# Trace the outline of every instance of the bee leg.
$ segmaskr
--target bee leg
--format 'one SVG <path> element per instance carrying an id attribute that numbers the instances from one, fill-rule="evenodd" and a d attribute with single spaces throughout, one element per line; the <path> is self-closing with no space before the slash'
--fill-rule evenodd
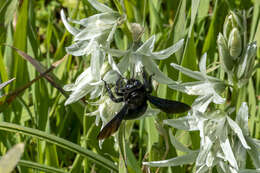
<path id="1" fill-rule="evenodd" d="M 116 82 L 115 93 L 119 96 L 123 96 L 125 92 L 125 90 L 123 86 L 124 82 L 124 80 L 123 82 L 124 78 L 120 76 L 120 77 Z"/>
<path id="2" fill-rule="evenodd" d="M 105 88 L 108 93 L 109 96 L 111 100 L 117 103 L 125 101 L 123 99 L 123 97 L 116 98 L 112 92 L 111 89 L 106 82 L 106 81 L 103 80 L 105 85 Z"/>

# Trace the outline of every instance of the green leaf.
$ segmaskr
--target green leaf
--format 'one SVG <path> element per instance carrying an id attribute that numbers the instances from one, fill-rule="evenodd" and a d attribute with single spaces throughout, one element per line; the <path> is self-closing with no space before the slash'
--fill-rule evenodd
<path id="1" fill-rule="evenodd" d="M 196 16 L 197 16 L 199 4 L 200 4 L 200 0 L 195 0 L 197 1 L 191 1 L 192 4 L 191 9 L 191 22 L 189 28 L 189 32 L 188 37 L 191 37 L 191 35 L 194 25 Z"/>
<path id="2" fill-rule="evenodd" d="M 219 0 L 217 0 L 214 5 L 214 9 L 213 11 L 212 18 L 210 21 L 210 25 L 208 31 L 207 29 L 207 34 L 205 39 L 204 37 L 204 42 L 202 51 L 203 53 L 207 52 L 209 56 L 209 57 L 213 58 L 215 50 L 216 50 L 216 43 L 218 32 L 222 29 L 222 25 L 219 24 L 224 22 L 225 16 L 227 13 L 226 4 L 223 2 Z"/>
<path id="3" fill-rule="evenodd" d="M 208 11 L 210 7 L 210 0 L 200 0 L 199 6 L 198 9 L 198 15 L 197 20 L 198 18 L 198 23 L 199 23 L 203 20 L 208 16 Z"/>
<path id="4" fill-rule="evenodd" d="M 5 122 L 0 122 L 0 130 L 8 131 L 10 132 L 21 133 L 25 135 L 27 135 L 38 138 L 38 139 L 42 139 L 45 141 L 59 146 L 70 151 L 77 153 L 89 159 L 103 167 L 110 169 L 114 171 L 118 171 L 117 167 L 115 166 L 113 162 L 89 150 L 83 148 L 78 145 L 73 143 L 69 141 L 50 134 L 41 131 L 36 129 L 29 128 L 14 124 Z"/>
<path id="5" fill-rule="evenodd" d="M 26 51 L 27 39 L 27 32 L 28 12 L 28 0 L 24 0 L 21 7 L 19 11 L 18 20 L 17 19 L 16 29 L 14 35 L 14 46 L 23 51 Z M 12 67 L 9 68 L 12 69 L 13 73 L 12 74 L 16 77 L 16 81 L 14 82 L 14 86 L 17 87 L 24 85 L 28 80 L 28 72 L 26 66 L 26 62 L 21 59 L 17 53 L 15 53 L 14 56 L 14 63 Z"/>
<path id="6" fill-rule="evenodd" d="M 60 169 L 44 165 L 29 161 L 24 160 L 20 160 L 18 163 L 19 166 L 30 168 L 41 171 L 45 172 L 54 173 L 68 173 L 68 172 L 62 169 Z"/>
<path id="7" fill-rule="evenodd" d="M 153 144 L 157 142 L 158 142 L 159 138 L 159 135 L 154 122 L 155 122 L 155 121 L 154 117 L 147 117 L 145 120 L 145 125 L 146 125 L 145 127 L 146 131 L 148 134 L 148 142 L 147 151 L 150 152 Z"/>
<path id="8" fill-rule="evenodd" d="M 128 143 L 126 141 L 125 147 L 127 159 L 127 163 L 128 169 L 130 173 L 142 173 L 142 171 L 138 164 L 137 160 L 136 160 L 135 156 L 131 150 Z"/>

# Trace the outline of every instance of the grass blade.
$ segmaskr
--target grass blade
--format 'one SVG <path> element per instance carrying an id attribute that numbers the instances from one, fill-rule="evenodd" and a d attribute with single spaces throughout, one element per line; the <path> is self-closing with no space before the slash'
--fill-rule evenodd
<path id="1" fill-rule="evenodd" d="M 0 122 L 0 130 L 24 134 L 25 135 L 27 135 L 38 138 L 61 147 L 62 148 L 66 149 L 79 154 L 83 156 L 88 158 L 94 162 L 104 167 L 112 170 L 117 172 L 118 170 L 116 166 L 113 162 L 89 150 L 83 148 L 76 144 L 69 141 L 50 134 L 44 132 L 39 130 L 21 126 L 19 125 L 14 124 L 5 122 Z"/>

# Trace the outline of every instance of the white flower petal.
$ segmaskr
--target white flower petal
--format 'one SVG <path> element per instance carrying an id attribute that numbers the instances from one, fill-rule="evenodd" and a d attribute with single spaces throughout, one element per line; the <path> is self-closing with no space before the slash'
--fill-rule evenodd
<path id="1" fill-rule="evenodd" d="M 65 106 L 69 104 L 73 103 L 79 100 L 89 93 L 91 91 L 92 87 L 89 85 L 87 85 L 83 88 L 78 88 L 70 94 L 69 98 L 67 100 L 66 99 Z"/>
<path id="2" fill-rule="evenodd" d="M 196 166 L 198 166 L 207 165 L 207 168 L 208 167 L 212 165 L 208 165 L 207 164 L 208 155 L 210 154 L 210 151 L 213 145 L 213 143 L 209 137 L 207 136 L 206 135 L 203 142 L 201 142 L 201 146 L 199 154 L 196 160 Z"/>
<path id="3" fill-rule="evenodd" d="M 216 104 L 222 104 L 227 100 L 219 95 L 219 94 L 214 91 L 213 96 L 213 102 Z"/>
<path id="4" fill-rule="evenodd" d="M 186 90 L 185 88 L 187 83 L 178 83 L 176 84 L 168 84 L 168 87 L 174 90 L 181 91 L 179 92 L 184 92 L 185 94 Z"/>
<path id="5" fill-rule="evenodd" d="M 11 173 L 15 167 L 16 165 L 19 161 L 24 151 L 24 144 L 22 143 L 16 145 L 12 148 L 1 158 L 0 163 L 0 172 L 3 173 Z"/>
<path id="6" fill-rule="evenodd" d="M 69 21 L 76 24 L 79 24 L 85 27 L 85 28 L 94 29 L 96 27 L 110 26 L 112 29 L 112 27 L 117 21 L 120 16 L 117 12 L 112 12 L 114 13 L 101 13 L 90 16 L 90 17 L 79 20 L 74 20 L 70 19 Z"/>
<path id="7" fill-rule="evenodd" d="M 98 28 L 94 28 L 91 30 L 89 30 L 85 28 L 82 30 L 76 35 L 75 36 L 74 40 L 76 41 L 81 40 L 85 40 L 98 39 L 96 38 L 100 37 L 105 34 L 108 34 L 110 27 L 106 26 L 107 27 Z"/>
<path id="8" fill-rule="evenodd" d="M 76 86 L 73 84 L 68 84 L 66 85 L 62 88 L 66 91 L 73 91 L 74 90 Z"/>
<path id="9" fill-rule="evenodd" d="M 250 148 L 247 143 L 244 136 L 242 131 L 238 124 L 236 124 L 236 122 L 231 119 L 232 118 L 227 117 L 227 122 L 228 120 L 229 125 L 234 132 L 235 132 L 243 146 L 244 146 L 245 149 L 250 149 Z"/>
<path id="10" fill-rule="evenodd" d="M 175 148 L 177 150 L 187 153 L 193 152 L 193 151 L 189 149 L 189 148 L 185 146 L 176 139 L 173 135 L 171 130 L 169 128 L 169 132 L 170 140 L 172 144 Z"/>
<path id="11" fill-rule="evenodd" d="M 162 72 L 159 70 L 158 65 L 152 60 L 148 58 L 150 57 L 146 57 L 141 59 L 143 65 L 146 69 L 149 74 L 154 74 L 153 80 L 154 79 L 160 83 L 169 84 L 176 84 L 178 83 L 174 81 L 168 77 Z"/>
<path id="12" fill-rule="evenodd" d="M 193 116 L 185 116 L 187 117 L 183 117 L 176 119 L 168 119 L 163 121 L 163 123 L 169 125 L 178 129 L 186 130 L 188 131 L 192 131 L 199 130 L 197 126 L 197 119 Z"/>
<path id="13" fill-rule="evenodd" d="M 226 159 L 227 159 L 231 166 L 232 166 L 237 170 L 238 170 L 238 166 L 234 155 L 232 149 L 228 138 L 224 139 L 226 140 L 222 140 L 221 144 L 220 142 L 221 147 Z"/>
<path id="14" fill-rule="evenodd" d="M 118 72 L 113 70 L 111 70 L 107 72 L 104 76 L 103 80 L 107 82 L 108 83 L 112 83 L 116 81 L 117 81 L 117 80 L 119 76 Z"/>
<path id="15" fill-rule="evenodd" d="M 103 47 L 101 48 L 104 49 L 106 53 L 110 54 L 112 56 L 117 57 L 121 57 L 127 55 L 125 54 L 129 54 L 129 51 L 126 51 L 115 49 Z"/>
<path id="16" fill-rule="evenodd" d="M 89 44 L 89 41 L 83 40 L 85 41 L 78 41 L 71 45 L 67 47 L 66 46 L 66 51 L 67 53 L 72 55 L 75 56 L 81 56 L 85 55 L 89 53 L 89 50 L 87 49 Z"/>
<path id="17" fill-rule="evenodd" d="M 207 53 L 204 53 L 201 58 L 200 60 L 199 67 L 201 72 L 206 75 L 206 67 Z"/>
<path id="18" fill-rule="evenodd" d="M 142 44 L 143 45 L 139 47 L 136 51 L 136 53 L 141 53 L 139 54 L 147 55 L 149 56 L 152 51 L 153 51 L 155 42 L 155 35 L 152 36 Z"/>
<path id="19" fill-rule="evenodd" d="M 116 23 L 118 22 L 114 23 L 114 24 L 111 31 L 110 32 L 106 41 L 107 41 L 107 47 L 109 47 L 111 42 L 112 42 L 113 37 L 116 30 L 118 24 Z"/>
<path id="20" fill-rule="evenodd" d="M 63 10 L 61 10 L 61 18 L 64 25 L 68 31 L 69 32 L 73 35 L 75 36 L 76 35 L 80 32 L 79 30 L 71 26 L 68 22 L 65 15 Z"/>
<path id="21" fill-rule="evenodd" d="M 118 74 L 122 75 L 116 63 L 111 55 L 112 54 L 108 54 L 107 56 L 108 58 L 108 62 L 113 70 L 117 72 Z"/>
<path id="22" fill-rule="evenodd" d="M 129 53 L 125 54 L 125 55 L 120 61 L 118 65 L 118 67 L 121 73 L 122 74 L 127 71 L 128 68 L 131 67 L 130 60 L 129 55 L 130 57 L 130 53 Z"/>
<path id="23" fill-rule="evenodd" d="M 196 110 L 203 113 L 207 110 L 208 105 L 211 103 L 213 98 L 212 99 L 212 95 L 201 95 L 203 96 L 198 96 L 200 97 L 196 98 L 192 105 L 192 109 Z"/>
<path id="24" fill-rule="evenodd" d="M 260 173 L 260 169 L 241 169 L 243 170 L 239 170 L 239 173 Z"/>
<path id="25" fill-rule="evenodd" d="M 237 114 L 236 119 L 237 124 L 239 125 L 242 130 L 244 134 L 244 135 L 249 136 L 248 121 L 249 114 L 248 111 L 248 107 L 246 103 L 247 102 L 243 102 Z"/>
<path id="26" fill-rule="evenodd" d="M 101 49 L 96 49 L 96 51 L 93 51 L 91 55 L 92 55 L 91 58 L 90 65 L 91 71 L 93 78 L 94 81 L 97 81 L 101 79 L 101 75 L 100 72 L 101 68 L 104 63 L 105 54 L 101 51 L 99 50 Z"/>
<path id="27" fill-rule="evenodd" d="M 201 81 L 205 80 L 205 76 L 200 72 L 196 71 L 192 71 L 192 70 L 186 68 L 174 63 L 169 64 L 174 68 L 178 70 L 184 74 L 190 77 L 198 80 L 203 80 Z"/>
<path id="28" fill-rule="evenodd" d="M 176 43 L 168 48 L 160 51 L 158 52 L 153 52 L 152 54 L 152 58 L 155 59 L 162 60 L 168 58 L 168 57 L 182 48 L 184 43 L 184 39 L 182 39 Z"/>
<path id="29" fill-rule="evenodd" d="M 211 83 L 207 82 L 205 82 L 198 84 L 199 83 L 194 83 L 195 85 L 190 86 L 186 86 L 185 89 L 186 89 L 186 93 L 190 95 L 211 95 L 215 92 Z"/>
<path id="30" fill-rule="evenodd" d="M 112 9 L 107 6 L 103 4 L 98 2 L 99 1 L 93 0 L 88 0 L 91 5 L 97 10 L 101 12 L 114 12 Z"/>
<path id="31" fill-rule="evenodd" d="M 190 164 L 194 162 L 195 162 L 196 158 L 198 154 L 198 152 L 196 151 L 192 152 L 191 152 L 185 155 L 177 157 L 167 160 L 157 161 L 147 162 L 143 162 L 143 165 L 151 166 L 156 167 L 162 167 L 177 166 L 181 165 Z"/>
<path id="32" fill-rule="evenodd" d="M 90 83 L 93 79 L 92 75 L 91 74 L 91 69 L 90 67 L 88 68 L 78 76 L 75 82 L 76 87 L 77 86 L 81 84 L 85 85 L 85 83 Z"/>
<path id="33" fill-rule="evenodd" d="M 233 143 L 233 151 L 238 164 L 238 166 L 241 170 L 242 169 L 246 168 L 247 152 L 246 150 L 242 145 L 238 139 L 235 139 Z"/>

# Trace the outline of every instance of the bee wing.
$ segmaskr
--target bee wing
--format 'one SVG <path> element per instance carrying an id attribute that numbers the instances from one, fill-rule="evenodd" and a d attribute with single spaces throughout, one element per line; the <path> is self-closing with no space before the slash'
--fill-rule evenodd
<path id="1" fill-rule="evenodd" d="M 98 140 L 101 140 L 107 138 L 117 131 L 120 125 L 122 120 L 126 113 L 127 113 L 128 109 L 126 105 L 124 105 L 122 109 L 113 117 L 113 119 L 108 122 L 102 129 L 99 133 L 97 137 Z"/>
<path id="2" fill-rule="evenodd" d="M 182 113 L 188 111 L 190 108 L 190 106 L 184 103 L 176 101 L 169 100 L 156 97 L 148 94 L 147 97 L 150 102 L 158 108 L 163 111 L 167 113 Z"/>

